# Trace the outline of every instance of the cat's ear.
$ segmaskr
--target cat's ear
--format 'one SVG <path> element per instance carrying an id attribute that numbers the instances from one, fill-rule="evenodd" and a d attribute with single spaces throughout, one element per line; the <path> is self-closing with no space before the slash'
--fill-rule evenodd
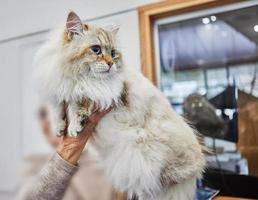
<path id="1" fill-rule="evenodd" d="M 115 36 L 117 34 L 120 28 L 120 26 L 116 24 L 109 24 L 111 25 L 107 25 L 106 28 L 109 29 Z"/>
<path id="2" fill-rule="evenodd" d="M 116 35 L 118 32 L 120 28 L 120 26 L 116 24 L 114 24 L 113 26 L 112 24 L 111 30 L 114 35 Z"/>
<path id="3" fill-rule="evenodd" d="M 71 11 L 68 15 L 66 23 L 66 27 L 67 35 L 69 40 L 73 39 L 74 35 L 82 35 L 83 31 L 83 26 L 84 26 L 81 20 L 75 12 Z"/>

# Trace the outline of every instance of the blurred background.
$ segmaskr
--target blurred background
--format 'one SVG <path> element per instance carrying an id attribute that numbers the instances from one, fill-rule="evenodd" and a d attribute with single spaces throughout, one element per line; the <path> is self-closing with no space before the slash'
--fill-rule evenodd
<path id="1" fill-rule="evenodd" d="M 228 1 L 227 5 L 223 5 L 214 7 L 160 17 L 153 21 L 152 29 L 146 34 L 153 37 L 153 57 L 147 59 L 155 59 L 155 66 L 148 66 L 155 71 L 156 84 L 167 97 L 176 111 L 188 119 L 195 126 L 202 136 L 202 141 L 216 153 L 207 156 L 210 171 L 204 177 L 204 181 L 198 185 L 220 190 L 222 195 L 252 198 L 258 198 L 258 79 L 258 1 L 254 0 L 245 1 Z M 86 22 L 100 24 L 116 23 L 120 25 L 119 40 L 126 66 L 141 70 L 141 54 L 145 46 L 140 45 L 143 36 L 139 32 L 144 28 L 140 21 L 138 9 L 142 10 L 160 6 L 164 2 L 172 5 L 181 1 L 175 0 L 166 1 L 150 0 L 93 0 L 77 1 L 57 0 L 53 1 L 13 0 L 6 1 L 0 0 L 0 89 L 1 93 L 0 102 L 1 109 L 0 116 L 0 128 L 2 137 L 0 141 L 0 199 L 6 200 L 13 199 L 17 186 L 20 167 L 24 158 L 33 154 L 47 154 L 50 150 L 41 133 L 37 120 L 38 98 L 32 76 L 33 70 L 32 63 L 35 52 L 44 41 L 50 29 L 64 23 L 68 12 L 73 10 Z M 241 187 L 235 183 L 245 184 L 247 188 Z M 195 2 L 187 0 L 182 2 Z"/>

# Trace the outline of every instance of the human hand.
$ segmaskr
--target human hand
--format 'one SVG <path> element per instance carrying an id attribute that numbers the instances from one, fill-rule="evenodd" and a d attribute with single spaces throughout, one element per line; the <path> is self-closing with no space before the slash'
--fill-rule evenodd
<path id="1" fill-rule="evenodd" d="M 104 111 L 98 112 L 93 113 L 88 119 L 85 124 L 84 128 L 80 134 L 76 137 L 70 137 L 65 135 L 61 137 L 60 141 L 56 149 L 57 152 L 63 159 L 72 164 L 75 165 L 77 164 L 81 154 L 88 140 L 92 135 L 94 133 L 94 129 L 98 122 L 109 112 L 110 112 L 111 108 L 109 109 Z"/>

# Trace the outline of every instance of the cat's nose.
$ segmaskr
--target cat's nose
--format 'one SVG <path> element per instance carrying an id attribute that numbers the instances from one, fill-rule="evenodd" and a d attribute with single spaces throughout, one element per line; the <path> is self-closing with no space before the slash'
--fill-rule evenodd
<path id="1" fill-rule="evenodd" d="M 114 62 L 107 62 L 107 64 L 109 67 L 110 69 L 112 67 L 113 63 Z"/>

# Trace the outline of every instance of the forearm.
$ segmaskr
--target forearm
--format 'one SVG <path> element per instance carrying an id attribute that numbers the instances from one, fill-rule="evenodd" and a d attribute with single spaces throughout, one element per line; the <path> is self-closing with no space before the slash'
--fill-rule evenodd
<path id="1" fill-rule="evenodd" d="M 77 167 L 63 160 L 56 152 L 52 157 L 46 164 L 37 176 L 34 178 L 30 184 L 26 186 L 25 190 L 22 190 L 22 194 L 19 195 L 19 199 L 24 200 L 36 200 L 34 199 L 41 200 L 45 200 L 49 199 L 54 200 L 61 200 L 71 179 L 74 174 L 77 170 Z"/>

